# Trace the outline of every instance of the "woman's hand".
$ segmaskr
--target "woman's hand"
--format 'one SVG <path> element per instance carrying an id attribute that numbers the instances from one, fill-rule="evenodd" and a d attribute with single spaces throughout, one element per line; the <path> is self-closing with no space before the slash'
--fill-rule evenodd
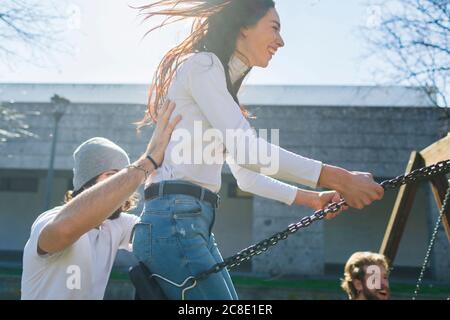
<path id="1" fill-rule="evenodd" d="M 384 193 L 384 189 L 379 184 L 374 181 L 372 174 L 364 172 L 350 172 L 342 168 L 326 165 L 324 165 L 319 179 L 319 185 L 331 189 L 337 190 L 343 197 L 348 205 L 354 208 L 361 209 L 369 205 L 374 201 L 383 199 Z"/>
<path id="2" fill-rule="evenodd" d="M 364 172 L 349 172 L 349 174 L 346 182 L 341 190 L 341 192 L 346 201 L 349 205 L 358 209 L 361 209 L 369 205 L 374 201 L 383 199 L 384 193 L 384 189 L 377 183 L 373 179 L 372 174 Z"/>
<path id="3" fill-rule="evenodd" d="M 315 210 L 325 209 L 329 204 L 334 203 L 338 203 L 342 201 L 343 200 L 341 196 L 338 192 L 334 191 L 328 191 L 326 192 L 320 192 L 318 196 L 318 201 L 317 208 L 319 208 Z M 332 213 L 328 213 L 325 217 L 325 219 L 331 219 L 335 217 L 341 213 L 342 212 L 348 209 L 348 205 L 343 205 L 341 209 L 336 212 Z"/>
<path id="4" fill-rule="evenodd" d="M 335 191 L 317 192 L 298 189 L 296 198 L 294 203 L 298 205 L 303 205 L 308 207 L 316 211 L 319 210 L 324 209 L 330 204 L 334 202 L 341 202 L 342 198 L 339 193 Z M 344 205 L 339 211 L 332 213 L 326 215 L 325 219 L 331 219 L 337 216 L 343 211 L 347 210 L 348 206 Z"/>

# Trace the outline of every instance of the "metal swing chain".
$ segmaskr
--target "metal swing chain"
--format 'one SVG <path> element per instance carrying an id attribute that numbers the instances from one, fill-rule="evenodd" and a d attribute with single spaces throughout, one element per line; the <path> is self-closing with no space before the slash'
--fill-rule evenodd
<path id="1" fill-rule="evenodd" d="M 277 233 L 268 238 L 246 248 L 234 255 L 223 260 L 224 261 L 215 265 L 208 270 L 203 272 L 192 278 L 195 282 L 206 278 L 213 273 L 217 273 L 226 268 L 230 269 L 241 264 L 243 262 L 251 259 L 255 256 L 267 251 L 271 247 L 276 245 L 279 241 L 287 239 L 291 234 L 296 233 L 299 229 L 308 227 L 314 222 L 323 219 L 329 213 L 334 213 L 340 210 L 342 206 L 346 205 L 345 201 L 332 203 L 325 208 L 314 212 L 312 215 L 302 218 L 299 222 L 289 225 L 287 229 Z M 380 184 L 385 190 L 399 188 L 401 185 L 413 183 L 436 176 L 449 173 L 450 171 L 450 159 L 436 163 L 430 166 L 417 169 L 406 175 L 402 175 L 392 179 L 384 181 Z"/>
<path id="2" fill-rule="evenodd" d="M 423 280 L 425 270 L 426 270 L 431 253 L 432 249 L 434 245 L 437 234 L 444 215 L 449 209 L 450 195 L 450 186 L 447 190 L 439 216 L 432 233 L 430 241 L 424 260 L 420 273 L 418 280 L 417 278 L 416 286 L 412 300 L 416 300 Z"/>

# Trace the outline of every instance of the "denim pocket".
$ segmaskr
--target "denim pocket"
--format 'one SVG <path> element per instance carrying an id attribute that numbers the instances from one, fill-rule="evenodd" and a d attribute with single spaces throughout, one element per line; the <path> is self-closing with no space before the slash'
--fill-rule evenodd
<path id="1" fill-rule="evenodd" d="M 169 213 L 171 209 L 171 201 L 166 199 L 160 198 L 156 198 L 158 199 L 149 200 L 145 202 L 144 209 L 144 213 L 146 214 L 165 215 Z"/>
<path id="2" fill-rule="evenodd" d="M 133 253 L 138 260 L 144 262 L 148 263 L 151 261 L 152 251 L 152 224 L 148 223 L 141 222 L 136 224 L 134 228 L 133 243 Z"/>
<path id="3" fill-rule="evenodd" d="M 175 199 L 174 202 L 173 211 L 174 219 L 200 216 L 202 212 L 202 208 L 201 204 L 198 200 L 194 199 Z"/>

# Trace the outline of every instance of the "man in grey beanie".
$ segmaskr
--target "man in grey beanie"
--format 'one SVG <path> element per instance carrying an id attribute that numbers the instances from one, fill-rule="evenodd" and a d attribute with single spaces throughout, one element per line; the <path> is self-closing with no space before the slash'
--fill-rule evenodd
<path id="1" fill-rule="evenodd" d="M 96 137 L 88 140 L 80 145 L 75 151 L 73 155 L 74 158 L 73 181 L 74 190 L 78 190 L 88 181 L 100 173 L 111 170 L 123 168 L 130 164 L 128 156 L 122 148 L 108 140 L 108 139 Z"/>
<path id="2" fill-rule="evenodd" d="M 156 128 L 144 154 L 132 165 L 125 151 L 117 145 L 107 139 L 98 137 L 90 139 L 81 144 L 74 152 L 74 175 L 73 179 L 74 191 L 67 196 L 65 205 L 56 207 L 41 214 L 32 225 L 30 237 L 24 248 L 21 299 L 102 299 L 104 294 L 117 251 L 121 249 L 130 250 L 130 239 L 134 225 L 138 222 L 138 217 L 124 213 L 133 207 L 135 201 L 134 194 L 138 187 L 147 180 L 152 173 L 162 162 L 166 148 L 176 124 L 182 119 L 178 116 L 168 123 L 176 104 L 168 101 L 159 114 Z"/>

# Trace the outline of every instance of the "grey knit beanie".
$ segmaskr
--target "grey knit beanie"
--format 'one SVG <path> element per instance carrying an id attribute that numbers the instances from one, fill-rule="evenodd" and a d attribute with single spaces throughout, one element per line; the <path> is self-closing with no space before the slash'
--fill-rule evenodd
<path id="1" fill-rule="evenodd" d="M 86 141 L 79 146 L 73 153 L 74 163 L 73 174 L 74 172 L 73 180 L 74 190 L 77 191 L 88 181 L 104 172 L 111 170 L 121 170 L 130 164 L 129 157 L 123 149 L 108 139 L 100 137 L 96 137 Z"/>

